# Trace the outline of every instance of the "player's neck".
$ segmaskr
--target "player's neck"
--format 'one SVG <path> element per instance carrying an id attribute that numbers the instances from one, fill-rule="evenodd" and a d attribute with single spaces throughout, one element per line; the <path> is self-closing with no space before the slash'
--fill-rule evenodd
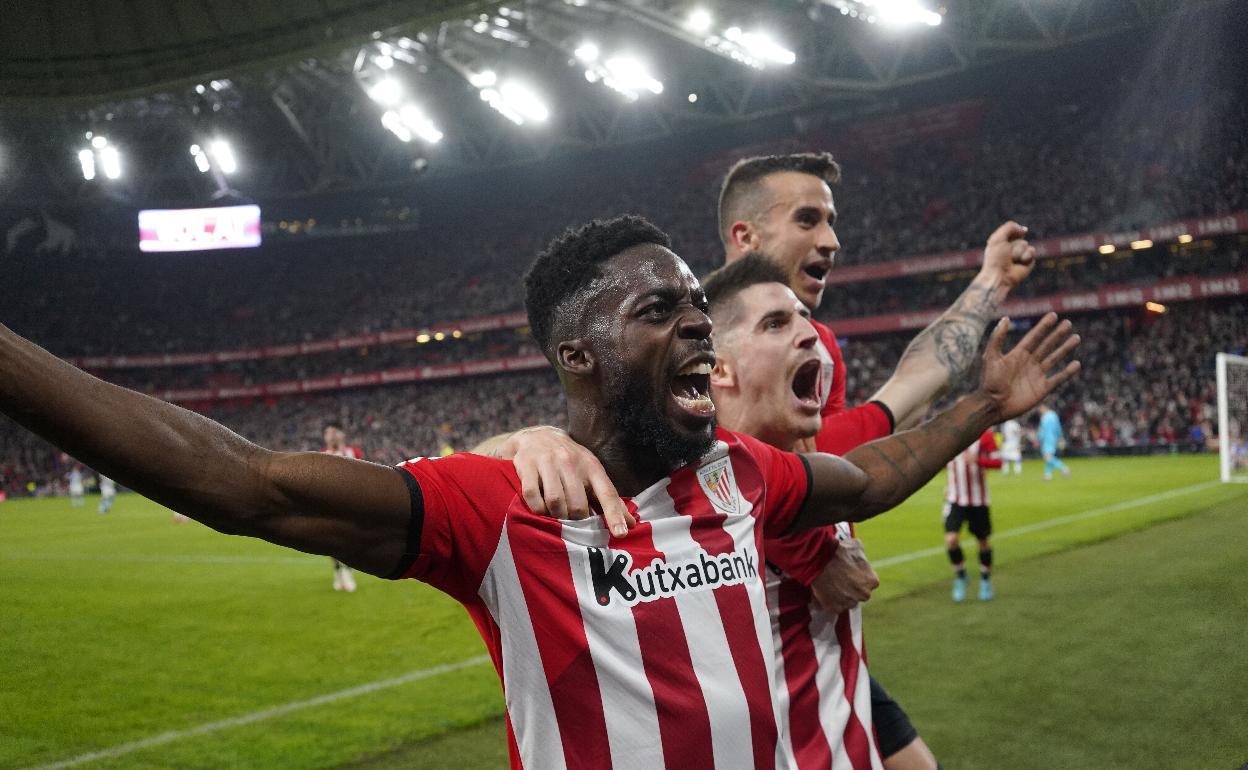
<path id="1" fill-rule="evenodd" d="M 715 400 L 718 424 L 723 428 L 735 432 L 745 434 L 784 451 L 796 451 L 802 438 L 787 433 L 782 430 L 772 430 L 769 426 L 761 424 L 750 418 L 757 414 L 757 410 L 751 410 L 745 399 L 726 397 Z"/>
<path id="2" fill-rule="evenodd" d="M 605 409 L 577 409 L 570 403 L 568 433 L 571 438 L 591 451 L 599 460 L 611 481 L 621 496 L 630 497 L 640 493 L 671 473 L 675 468 L 669 466 L 653 448 L 639 445 L 635 437 L 619 429 Z"/>
<path id="3" fill-rule="evenodd" d="M 617 434 L 593 436 L 578 436 L 576 432 L 569 430 L 571 437 L 591 450 L 602 464 L 604 469 L 621 496 L 629 497 L 635 496 L 667 476 L 675 469 L 666 465 L 652 448 L 639 446 L 627 437 Z"/>

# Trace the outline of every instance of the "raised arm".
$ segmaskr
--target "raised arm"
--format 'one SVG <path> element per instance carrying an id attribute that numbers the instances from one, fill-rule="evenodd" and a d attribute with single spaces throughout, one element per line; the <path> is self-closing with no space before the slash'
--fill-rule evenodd
<path id="1" fill-rule="evenodd" d="M 866 444 L 840 458 L 828 455 L 808 455 L 812 473 L 812 491 L 792 530 L 796 531 L 844 520 L 861 521 L 896 506 L 928 482 L 945 464 L 976 441 L 990 426 L 1031 409 L 1080 369 L 1077 360 L 1057 369 L 1078 344 L 1079 335 L 1073 335 L 1069 320 L 1060 322 L 1053 313 L 1040 320 L 1007 355 L 1002 348 L 1009 325 L 1008 319 L 1001 319 L 989 339 L 979 388 L 948 410 L 917 428 Z"/>
<path id="2" fill-rule="evenodd" d="M 996 314 L 1010 290 L 1019 284 L 1035 266 L 1035 250 L 1024 240 L 1028 229 L 1012 221 L 999 226 L 987 240 L 982 268 L 970 285 L 946 311 L 915 337 L 905 350 L 893 375 L 871 399 L 883 402 L 892 411 L 898 430 L 907 429 L 919 423 L 933 401 L 963 379 L 974 362 L 979 342 L 988 323 Z"/>
<path id="3" fill-rule="evenodd" d="M 206 417 L 100 380 L 64 362 L 0 324 L 0 411 L 105 475 L 159 503 L 225 533 L 252 536 L 308 552 L 330 555 L 376 576 L 390 574 L 404 554 L 411 513 L 410 493 L 398 471 L 385 466 L 317 453 L 280 453 L 261 448 Z"/>

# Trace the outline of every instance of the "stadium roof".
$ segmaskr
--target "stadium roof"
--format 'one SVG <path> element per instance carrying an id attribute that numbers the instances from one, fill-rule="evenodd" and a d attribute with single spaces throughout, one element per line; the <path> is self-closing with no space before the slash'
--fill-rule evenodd
<path id="1" fill-rule="evenodd" d="M 498 166 L 811 110 L 832 118 L 884 108 L 893 90 L 976 67 L 1173 21 L 1173 15 L 1216 6 L 1234 12 L 1231 0 L 950 0 L 938 7 L 930 0 L 535 0 L 467 4 L 461 0 L 96 0 L 15 0 L 0 28 L 0 98 L 9 109 L 0 114 L 0 199 L 59 201 L 108 196 L 137 203 L 196 201 L 241 190 L 244 197 L 360 189 L 405 182 L 428 166 L 442 172 Z M 103 134 L 128 171 L 115 181 L 84 181 L 77 162 Z M 232 141 L 241 173 L 226 180 L 204 149 L 221 136 Z M 921 8 L 931 24 L 888 25 L 880 9 Z"/>

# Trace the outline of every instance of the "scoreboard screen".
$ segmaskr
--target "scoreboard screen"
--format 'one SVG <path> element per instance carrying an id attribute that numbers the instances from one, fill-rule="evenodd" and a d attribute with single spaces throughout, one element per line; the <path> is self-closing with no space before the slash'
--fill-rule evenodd
<path id="1" fill-rule="evenodd" d="M 195 209 L 167 209 L 141 210 L 138 215 L 141 252 L 170 252 L 255 247 L 261 245 L 260 210 L 256 205 L 237 206 Z"/>

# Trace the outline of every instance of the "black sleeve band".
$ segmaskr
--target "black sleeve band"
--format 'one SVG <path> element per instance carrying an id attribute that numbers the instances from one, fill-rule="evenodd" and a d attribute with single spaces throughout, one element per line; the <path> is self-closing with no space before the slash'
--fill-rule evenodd
<path id="1" fill-rule="evenodd" d="M 894 415 L 889 407 L 881 401 L 877 400 L 874 400 L 867 403 L 875 405 L 884 413 L 889 423 L 889 434 L 893 433 L 896 429 L 896 423 Z"/>
<path id="2" fill-rule="evenodd" d="M 798 457 L 801 461 L 805 470 L 807 486 L 801 505 L 798 509 L 799 513 L 805 510 L 813 491 L 813 472 L 809 460 L 806 456 L 799 454 Z"/>
<path id="3" fill-rule="evenodd" d="M 384 577 L 393 580 L 402 578 L 411 568 L 420 554 L 420 550 L 424 516 L 424 505 L 423 494 L 417 481 L 413 475 L 404 469 L 396 467 L 395 469 L 403 479 L 408 488 L 410 496 L 410 514 L 405 551 L 393 571 Z"/>

